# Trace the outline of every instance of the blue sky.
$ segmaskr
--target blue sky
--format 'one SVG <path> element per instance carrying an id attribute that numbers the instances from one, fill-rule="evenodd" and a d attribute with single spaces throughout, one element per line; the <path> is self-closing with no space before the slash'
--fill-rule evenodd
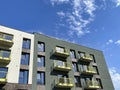
<path id="1" fill-rule="evenodd" d="M 41 33 L 71 42 L 79 44 L 93 48 L 103 51 L 105 56 L 106 61 L 116 90 L 120 90 L 120 79 L 120 34 L 120 4 L 120 0 L 1 0 L 0 3 L 0 25 L 6 26 L 12 28 L 18 29 L 19 30 L 29 32 L 37 32 Z"/>

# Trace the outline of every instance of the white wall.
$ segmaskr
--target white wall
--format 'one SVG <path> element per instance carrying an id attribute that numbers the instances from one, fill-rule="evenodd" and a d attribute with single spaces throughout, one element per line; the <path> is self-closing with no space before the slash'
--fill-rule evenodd
<path id="1" fill-rule="evenodd" d="M 30 56 L 29 71 L 29 75 L 28 84 L 32 84 L 32 74 L 33 60 L 34 43 L 34 36 L 35 35 L 24 32 L 9 28 L 8 27 L 0 26 L 0 32 L 9 33 L 7 34 L 12 34 L 14 36 L 13 41 L 14 43 L 12 47 L 11 48 L 11 61 L 8 66 L 8 72 L 7 79 L 9 83 L 17 83 L 19 82 L 19 78 L 20 64 L 21 57 L 22 47 L 23 38 L 27 38 L 31 40 Z"/>

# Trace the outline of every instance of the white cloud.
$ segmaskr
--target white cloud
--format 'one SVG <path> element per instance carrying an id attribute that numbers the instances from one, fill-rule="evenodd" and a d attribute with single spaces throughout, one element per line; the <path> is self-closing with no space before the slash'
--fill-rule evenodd
<path id="1" fill-rule="evenodd" d="M 115 4 L 116 2 L 116 7 L 120 6 L 120 0 L 114 0 Z"/>
<path id="2" fill-rule="evenodd" d="M 115 90 L 120 90 L 120 72 L 114 67 L 113 67 L 109 69 L 110 74 L 115 88 Z"/>
<path id="3" fill-rule="evenodd" d="M 96 10 L 96 6 L 94 2 L 96 1 L 92 0 L 73 0 L 72 2 L 73 4 L 72 5 L 73 9 L 72 7 L 72 13 L 69 13 L 68 17 L 69 16 L 67 21 L 69 22 L 70 31 L 69 31 L 71 36 L 72 35 L 74 34 L 72 33 L 75 33 L 79 36 L 83 35 L 90 32 L 90 31 L 86 29 L 87 26 L 92 20 L 93 22 L 94 12 Z M 85 13 L 89 15 L 89 18 L 85 19 L 84 18 L 82 14 Z"/>
<path id="4" fill-rule="evenodd" d="M 83 1 L 86 6 L 86 8 L 85 8 L 87 13 L 91 15 L 92 16 L 94 16 L 93 12 L 96 10 L 95 3 L 94 5 L 94 0 L 83 0 Z"/>
<path id="5" fill-rule="evenodd" d="M 65 7 L 67 8 L 63 10 L 65 11 L 61 11 L 57 12 L 57 14 L 61 19 L 59 20 L 63 21 L 64 24 L 65 22 L 65 27 L 67 27 L 69 34 L 70 35 L 74 35 L 74 34 L 78 36 L 85 35 L 83 34 L 90 33 L 90 30 L 88 29 L 86 29 L 89 23 L 90 24 L 94 19 L 95 15 L 95 11 L 98 9 L 106 9 L 108 1 L 106 0 L 100 0 L 100 2 L 101 3 L 97 4 L 96 0 L 50 0 L 51 3 L 54 7 L 54 5 L 58 5 L 58 4 L 60 5 L 65 4 L 70 6 L 69 8 Z M 120 7 L 120 0 L 111 0 L 108 2 L 114 2 L 118 8 L 119 5 Z M 114 42 L 109 41 L 111 42 L 107 42 L 106 44 L 109 44 Z M 84 16 L 87 15 L 87 17 Z M 63 19 L 65 20 L 60 20 Z"/>
<path id="6" fill-rule="evenodd" d="M 60 4 L 69 2 L 69 0 L 50 0 L 52 5 L 54 6 L 56 4 Z"/>
<path id="7" fill-rule="evenodd" d="M 117 45 L 120 45 L 120 40 L 118 40 L 114 43 Z"/>
<path id="8" fill-rule="evenodd" d="M 113 41 L 111 38 L 110 40 L 107 40 L 109 41 L 105 43 L 108 45 L 114 42 Z"/>
<path id="9" fill-rule="evenodd" d="M 57 11 L 57 15 L 61 17 L 61 18 L 65 17 L 66 14 L 62 11 L 58 12 Z"/>
<path id="10" fill-rule="evenodd" d="M 120 40 L 114 41 L 111 39 L 107 41 L 106 44 L 106 45 L 113 44 L 120 46 Z"/>
<path id="11" fill-rule="evenodd" d="M 67 24 L 68 25 L 66 25 L 69 31 L 68 32 L 70 36 L 76 34 L 78 36 L 85 35 L 83 34 L 90 33 L 90 31 L 86 28 L 89 23 L 94 20 L 94 12 L 96 9 L 95 1 L 93 0 L 70 0 L 72 1 L 68 0 L 60 0 L 62 1 L 58 0 L 52 0 L 50 1 L 54 1 L 54 5 L 55 3 L 59 3 L 61 2 L 63 3 L 70 2 L 67 4 L 71 5 L 71 12 L 70 10 L 66 11 L 66 13 L 62 11 L 58 12 L 57 11 L 57 16 L 58 14 L 61 18 L 66 17 L 66 20 L 65 20 Z M 85 19 L 84 18 L 83 14 L 87 14 L 89 17 Z"/>

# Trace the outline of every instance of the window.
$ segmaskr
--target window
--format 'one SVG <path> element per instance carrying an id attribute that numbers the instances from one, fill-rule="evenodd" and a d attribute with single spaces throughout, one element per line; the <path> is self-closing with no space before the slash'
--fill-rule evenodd
<path id="1" fill-rule="evenodd" d="M 27 53 L 22 53 L 21 60 L 21 64 L 24 65 L 29 65 L 29 59 L 30 55 Z"/>
<path id="2" fill-rule="evenodd" d="M 77 63 L 72 63 L 73 68 L 74 72 L 78 72 L 78 68 Z"/>
<path id="3" fill-rule="evenodd" d="M 3 38 L 3 34 L 1 32 L 0 34 L 0 38 Z"/>
<path id="4" fill-rule="evenodd" d="M 77 76 L 75 76 L 74 79 L 76 86 L 76 87 L 80 87 L 80 78 Z"/>
<path id="5" fill-rule="evenodd" d="M 14 36 L 10 35 L 5 34 L 4 37 L 4 39 L 12 41 L 13 37 Z"/>
<path id="6" fill-rule="evenodd" d="M 93 67 L 95 71 L 95 73 L 96 71 L 99 76 L 99 72 L 97 66 L 93 66 Z"/>
<path id="7" fill-rule="evenodd" d="M 67 66 L 65 65 L 66 63 L 62 61 L 57 61 L 56 64 L 58 66 Z"/>
<path id="8" fill-rule="evenodd" d="M 25 39 L 24 37 L 23 42 L 22 48 L 26 49 L 30 49 L 30 43 L 31 43 L 30 39 Z"/>
<path id="9" fill-rule="evenodd" d="M 99 84 L 102 90 L 103 88 L 102 84 L 101 79 L 97 79 L 95 80 L 98 82 L 98 86 Z"/>
<path id="10" fill-rule="evenodd" d="M 13 39 L 13 35 L 6 34 L 0 33 L 0 38 L 4 38 L 3 39 L 12 41 Z"/>
<path id="11" fill-rule="evenodd" d="M 0 57 L 7 58 L 11 57 L 10 56 L 10 51 L 4 50 L 0 50 Z"/>
<path id="12" fill-rule="evenodd" d="M 65 52 L 64 48 L 60 47 L 57 46 L 56 49 L 57 52 L 64 53 Z"/>
<path id="13" fill-rule="evenodd" d="M 88 70 L 88 66 L 87 65 L 83 65 L 83 71 L 87 72 L 86 71 Z"/>
<path id="14" fill-rule="evenodd" d="M 19 83 L 22 84 L 27 84 L 28 82 L 28 70 L 20 70 L 19 79 Z"/>
<path id="15" fill-rule="evenodd" d="M 86 82 L 85 78 L 81 78 L 80 81 L 81 81 L 81 85 L 82 87 L 86 87 Z"/>
<path id="16" fill-rule="evenodd" d="M 75 53 L 74 49 L 73 51 L 72 49 L 70 52 L 70 55 L 72 59 L 76 58 Z"/>
<path id="17" fill-rule="evenodd" d="M 41 42 L 38 42 L 38 52 L 44 52 L 45 50 L 45 44 Z"/>
<path id="18" fill-rule="evenodd" d="M 78 55 L 79 59 L 80 58 L 85 56 L 85 53 L 83 52 L 79 52 Z"/>
<path id="19" fill-rule="evenodd" d="M 90 56 L 94 62 L 95 63 L 96 63 L 94 55 L 90 54 Z"/>
<path id="20" fill-rule="evenodd" d="M 43 56 L 38 56 L 37 61 L 38 68 L 39 67 L 44 67 L 45 65 L 45 57 Z"/>
<path id="21" fill-rule="evenodd" d="M 44 85 L 45 83 L 45 73 L 43 72 L 37 72 L 37 84 L 39 84 Z"/>
<path id="22" fill-rule="evenodd" d="M 8 69 L 9 68 L 4 68 L 0 67 L 0 78 L 6 78 L 7 73 Z"/>

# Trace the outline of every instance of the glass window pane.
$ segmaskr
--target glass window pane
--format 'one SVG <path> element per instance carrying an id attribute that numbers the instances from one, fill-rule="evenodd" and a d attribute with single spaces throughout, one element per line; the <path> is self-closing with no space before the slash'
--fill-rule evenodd
<path id="1" fill-rule="evenodd" d="M 75 55 L 75 51 L 71 50 L 70 53 L 71 58 L 76 58 Z"/>
<path id="2" fill-rule="evenodd" d="M 6 78 L 7 73 L 8 69 L 9 68 L 0 68 L 0 78 Z"/>
<path id="3" fill-rule="evenodd" d="M 28 53 L 22 53 L 21 60 L 21 64 L 25 65 L 29 65 L 29 59 L 30 57 Z"/>
<path id="4" fill-rule="evenodd" d="M 2 57 L 9 58 L 10 56 L 10 51 L 3 51 L 2 56 Z"/>
<path id="5" fill-rule="evenodd" d="M 44 51 L 45 46 L 44 43 L 40 42 L 38 44 L 38 52 L 44 52 L 45 50 Z"/>
<path id="6" fill-rule="evenodd" d="M 43 56 L 39 56 L 37 60 L 37 63 L 38 67 L 44 67 L 45 65 L 45 58 Z"/>
<path id="7" fill-rule="evenodd" d="M 74 63 L 72 64 L 74 72 L 78 72 L 78 68 L 76 63 Z"/>
<path id="8" fill-rule="evenodd" d="M 19 83 L 23 84 L 27 84 L 28 82 L 28 71 L 26 70 L 20 70 L 19 79 Z"/>
<path id="9" fill-rule="evenodd" d="M 30 47 L 31 41 L 28 39 L 23 39 L 23 43 L 22 48 L 29 49 L 30 49 Z"/>
<path id="10" fill-rule="evenodd" d="M 13 38 L 13 36 L 11 35 L 4 35 L 4 39 L 8 40 L 12 40 Z"/>
<path id="11" fill-rule="evenodd" d="M 64 48 L 60 47 L 56 47 L 56 51 L 62 53 L 64 53 Z"/>
<path id="12" fill-rule="evenodd" d="M 45 73 L 43 72 L 38 72 L 37 75 L 37 84 L 41 84 L 41 85 L 45 84 Z"/>
<path id="13" fill-rule="evenodd" d="M 3 34 L 1 32 L 0 34 L 0 38 L 3 38 Z"/>
<path id="14" fill-rule="evenodd" d="M 28 82 L 28 71 L 24 71 L 24 84 L 27 84 Z"/>

